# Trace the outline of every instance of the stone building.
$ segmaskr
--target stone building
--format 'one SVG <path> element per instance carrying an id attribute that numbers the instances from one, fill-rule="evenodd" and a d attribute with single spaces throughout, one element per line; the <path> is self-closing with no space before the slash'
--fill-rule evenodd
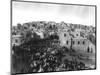
<path id="1" fill-rule="evenodd" d="M 12 46 L 18 46 L 22 44 L 23 40 L 21 35 L 12 35 Z"/>
<path id="2" fill-rule="evenodd" d="M 78 51 L 80 51 L 90 53 L 95 53 L 95 47 L 88 39 L 84 38 L 80 38 L 76 39 L 78 38 L 73 38 L 72 44 L 72 48 Z"/>
<path id="3" fill-rule="evenodd" d="M 13 31 L 12 34 L 12 46 L 15 46 L 13 45 L 17 46 L 22 45 L 20 44 L 24 43 L 26 36 L 26 32 L 21 30 L 20 31 L 14 32 L 16 34 L 13 34 Z"/>
<path id="4" fill-rule="evenodd" d="M 80 32 L 79 31 L 75 32 L 71 32 L 63 31 L 61 33 L 61 30 L 58 34 L 60 42 L 61 47 L 62 46 L 66 46 L 69 50 L 71 48 L 77 51 L 80 51 L 90 53 L 95 53 L 95 45 L 91 43 L 92 42 L 87 39 L 88 38 L 82 37 L 80 36 Z"/>
<path id="5" fill-rule="evenodd" d="M 58 34 L 60 42 L 61 47 L 62 46 L 67 46 L 65 47 L 70 48 L 71 44 L 71 37 L 67 31 L 59 31 Z"/>

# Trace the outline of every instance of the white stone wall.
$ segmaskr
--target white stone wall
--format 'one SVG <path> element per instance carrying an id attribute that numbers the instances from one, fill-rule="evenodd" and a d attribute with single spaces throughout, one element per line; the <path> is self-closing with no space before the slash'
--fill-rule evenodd
<path id="1" fill-rule="evenodd" d="M 68 32 L 59 32 L 58 35 L 59 35 L 60 45 L 63 46 L 67 47 L 69 50 L 71 46 L 71 41 L 72 43 L 72 48 L 77 51 L 89 52 L 87 51 L 89 46 L 90 53 L 92 49 L 92 53 L 95 53 L 95 45 L 92 44 L 87 38 L 77 37 L 73 38 L 70 36 Z M 66 34 L 66 37 L 63 35 Z M 72 38 L 72 40 L 70 39 Z M 74 44 L 73 42 L 74 40 Z M 68 41 L 68 42 L 67 43 L 67 41 Z M 78 44 L 78 42 L 79 42 L 79 43 Z M 83 44 L 83 42 L 84 42 L 84 43 Z"/>
<path id="2" fill-rule="evenodd" d="M 16 36 L 13 37 L 12 35 L 12 46 L 15 45 L 15 46 L 19 46 L 22 42 L 20 37 Z M 16 40 L 17 40 L 17 41 L 16 42 Z"/>
<path id="3" fill-rule="evenodd" d="M 89 43 L 90 44 L 88 40 L 86 39 L 81 39 L 77 38 L 79 39 L 75 38 L 72 40 L 75 42 L 72 46 L 72 48 L 76 50 L 76 51 L 80 50 L 86 52 L 88 47 L 89 47 Z M 84 45 L 83 43 L 84 40 Z M 79 42 L 79 43 L 78 44 L 78 42 Z"/>
<path id="4" fill-rule="evenodd" d="M 58 32 L 59 39 L 60 41 L 60 45 L 63 46 L 67 46 L 65 47 L 70 48 L 71 42 L 71 36 L 70 38 L 69 33 L 64 31 L 65 32 Z M 66 37 L 63 35 L 66 34 Z M 68 41 L 68 44 L 65 43 Z"/>

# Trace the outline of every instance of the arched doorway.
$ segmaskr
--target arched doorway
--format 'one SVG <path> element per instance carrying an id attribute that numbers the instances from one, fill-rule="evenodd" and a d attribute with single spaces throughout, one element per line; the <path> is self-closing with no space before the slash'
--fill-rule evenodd
<path id="1" fill-rule="evenodd" d="M 87 50 L 88 54 L 90 52 L 90 48 L 88 46 Z"/>

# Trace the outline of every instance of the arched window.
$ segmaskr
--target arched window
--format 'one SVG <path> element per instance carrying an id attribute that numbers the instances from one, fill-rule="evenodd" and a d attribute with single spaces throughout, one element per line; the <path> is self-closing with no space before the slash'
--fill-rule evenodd
<path id="1" fill-rule="evenodd" d="M 66 34 L 64 34 L 64 37 L 66 37 Z"/>
<path id="2" fill-rule="evenodd" d="M 90 48 L 88 46 L 87 50 L 88 54 L 90 52 Z"/>
<path id="3" fill-rule="evenodd" d="M 93 49 L 91 47 L 91 53 L 93 53 Z"/>
<path id="4" fill-rule="evenodd" d="M 78 46 L 80 43 L 80 41 L 78 41 Z"/>
<path id="5" fill-rule="evenodd" d="M 68 41 L 66 41 L 67 46 L 68 45 Z"/>
<path id="6" fill-rule="evenodd" d="M 83 41 L 83 46 L 85 43 L 85 41 Z"/>

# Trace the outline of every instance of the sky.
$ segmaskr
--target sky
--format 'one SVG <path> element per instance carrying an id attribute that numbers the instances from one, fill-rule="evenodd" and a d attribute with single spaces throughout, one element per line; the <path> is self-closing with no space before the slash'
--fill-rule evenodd
<path id="1" fill-rule="evenodd" d="M 54 21 L 60 23 L 62 21 L 66 22 L 67 23 L 79 24 L 88 25 L 88 26 L 90 25 L 95 26 L 95 7 L 91 6 L 83 6 L 73 5 L 69 5 L 65 4 L 67 5 L 53 4 L 41 3 L 21 2 L 13 1 L 12 4 L 12 25 L 14 25 L 14 26 L 18 24 L 16 23 L 20 23 L 22 24 L 27 22 L 36 21 Z"/>

